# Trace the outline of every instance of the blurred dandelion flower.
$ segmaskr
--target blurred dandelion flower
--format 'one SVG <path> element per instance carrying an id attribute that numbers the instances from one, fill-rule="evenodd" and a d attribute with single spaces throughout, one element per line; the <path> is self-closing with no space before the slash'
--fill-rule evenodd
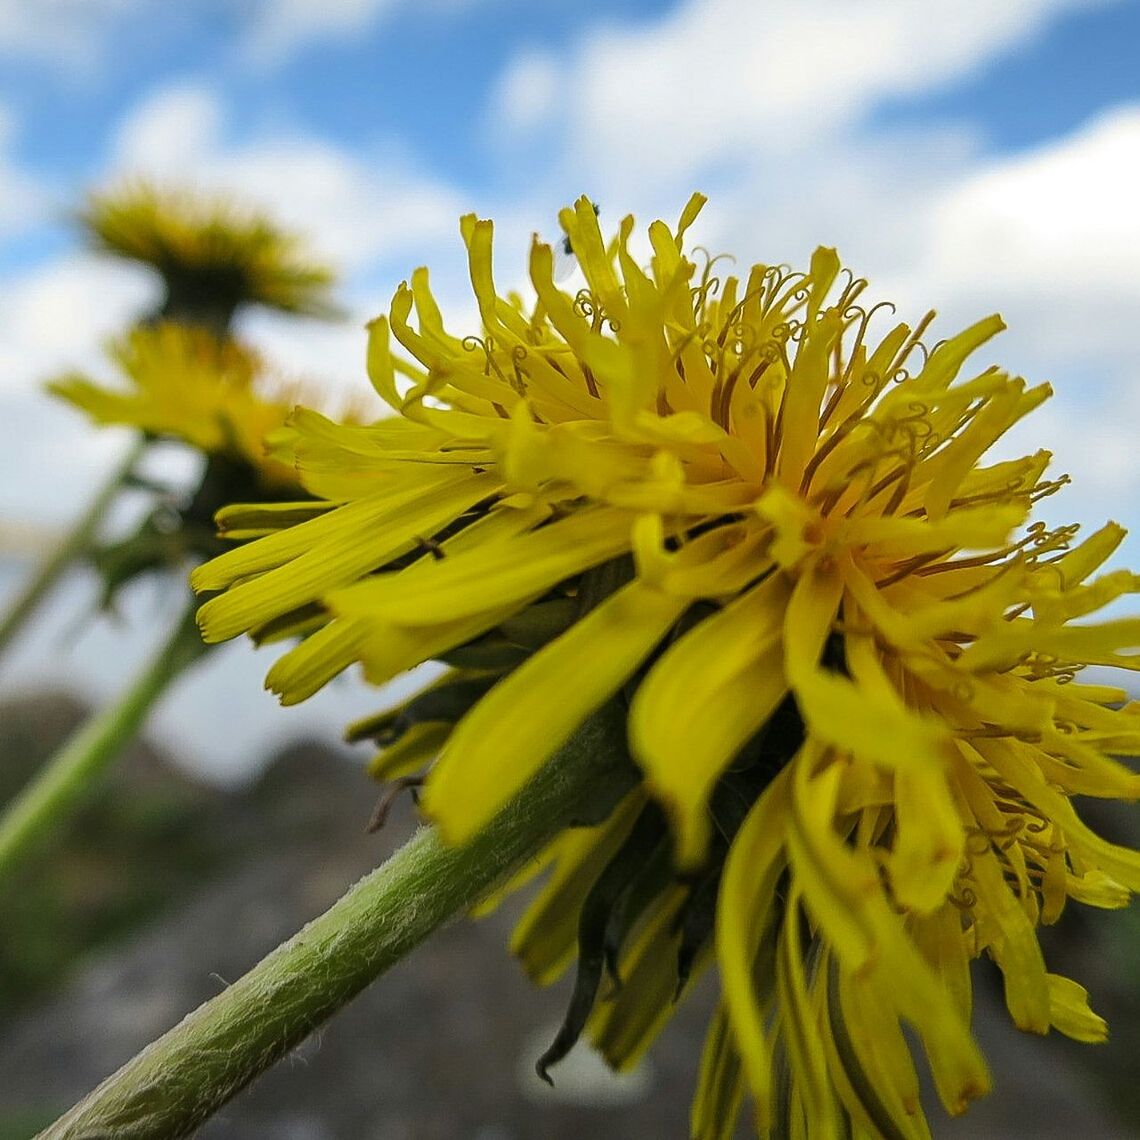
<path id="1" fill-rule="evenodd" d="M 629 746 L 644 780 L 600 822 L 563 832 L 542 856 L 551 874 L 515 934 L 514 948 L 535 979 L 549 981 L 578 957 L 577 982 L 563 1031 L 539 1064 L 544 1074 L 584 1029 L 614 1066 L 634 1064 L 700 968 L 716 963 L 724 994 L 710 1030 L 693 1111 L 694 1136 L 727 1137 L 749 1092 L 758 1130 L 797 1136 L 929 1136 L 905 1026 L 923 1046 L 943 1106 L 957 1114 L 990 1083 L 970 1030 L 970 960 L 985 954 L 1003 971 L 1008 1009 L 1020 1029 L 1098 1041 L 1106 1032 L 1078 984 L 1047 972 L 1035 928 L 1056 920 L 1067 900 L 1120 908 L 1140 885 L 1140 856 L 1096 837 L 1075 814 L 1074 795 L 1137 799 L 1140 778 L 1113 757 L 1140 754 L 1140 710 L 1120 688 L 1074 680 L 1083 665 L 1139 667 L 1140 619 L 1082 621 L 1140 584 L 1124 570 L 1094 576 L 1124 535 L 1113 523 L 1075 544 L 1073 527 L 1026 526 L 1034 503 L 1066 481 L 1046 479 L 1047 453 L 979 466 L 991 444 L 1050 394 L 992 367 L 960 379 L 966 358 L 1004 326 L 992 316 L 927 351 L 920 342 L 931 316 L 873 338 L 864 281 L 841 269 L 833 249 L 817 249 L 806 274 L 758 264 L 742 282 L 684 254 L 684 235 L 704 201 L 695 195 L 674 230 L 654 222 L 647 270 L 630 256 L 631 218 L 608 248 L 587 199 L 561 216 L 589 287 L 570 297 L 552 283 L 552 248 L 536 240 L 529 259 L 534 308 L 494 288 L 490 221 L 461 220 L 484 335 L 461 339 L 447 333 L 422 268 L 371 328 L 369 376 L 398 416 L 369 426 L 342 426 L 300 410 L 277 442 L 320 502 L 227 507 L 219 517 L 222 533 L 252 541 L 196 569 L 195 588 L 226 591 L 199 610 L 205 637 L 308 635 L 271 669 L 267 682 L 287 702 L 301 700 L 356 660 L 377 684 L 428 658 L 453 669 L 403 706 L 354 729 L 383 743 L 376 774 L 405 777 L 433 759 L 422 806 L 452 844 L 474 835 L 598 706 L 627 701 Z M 416 362 L 392 356 L 388 330 Z"/>
<path id="2" fill-rule="evenodd" d="M 108 355 L 128 385 L 110 388 L 75 372 L 49 382 L 47 390 L 87 413 L 96 424 L 132 426 L 154 436 L 178 439 L 205 453 L 226 453 L 249 464 L 265 481 L 296 484 L 293 470 L 268 456 L 265 437 L 285 423 L 298 394 L 283 388 L 274 394 L 267 380 L 262 362 L 253 352 L 232 340 L 221 341 L 198 327 L 165 322 L 137 328 L 108 345 Z"/>
<path id="3" fill-rule="evenodd" d="M 221 332 L 241 304 L 255 303 L 291 313 L 328 316 L 338 313 L 328 294 L 335 277 L 331 269 L 311 262 L 298 236 L 283 230 L 256 211 L 244 209 L 227 198 L 161 187 L 142 181 L 92 196 L 78 218 L 97 247 L 117 255 L 151 265 L 164 277 L 168 296 L 156 316 L 196 321 Z"/>
<path id="4" fill-rule="evenodd" d="M 258 355 L 231 339 L 220 340 L 200 326 L 166 322 L 138 327 L 110 344 L 107 352 L 125 384 L 105 385 L 76 372 L 50 381 L 48 391 L 84 411 L 96 424 L 134 427 L 151 437 L 177 440 L 203 453 L 206 459 L 200 483 L 194 493 L 181 498 L 134 476 L 135 483 L 163 493 L 156 507 L 128 537 L 95 547 L 90 555 L 104 578 L 104 604 L 109 604 L 121 586 L 141 572 L 209 558 L 221 550 L 212 519 L 219 507 L 234 500 L 276 500 L 296 497 L 301 491 L 294 470 L 269 454 L 266 437 L 281 429 L 302 390 L 272 381 Z"/>
<path id="5" fill-rule="evenodd" d="M 106 578 L 105 603 L 121 585 L 141 570 L 180 563 L 187 554 L 205 558 L 218 549 L 212 516 L 222 504 L 236 500 L 275 498 L 285 486 L 294 497 L 299 491 L 292 469 L 269 458 L 264 443 L 266 431 L 281 427 L 296 391 L 269 392 L 260 360 L 233 340 L 232 323 L 238 308 L 255 302 L 292 311 L 332 315 L 327 299 L 332 273 L 307 261 L 298 241 L 255 212 L 239 209 L 231 201 L 137 183 L 91 197 L 80 219 L 94 245 L 152 265 L 164 279 L 165 297 L 131 334 L 112 344 L 109 354 L 128 382 L 126 388 L 105 388 L 77 373 L 56 379 L 48 388 L 87 412 L 96 423 L 134 426 L 144 432 L 124 466 L 98 495 L 58 554 L 45 566 L 0 628 L 0 644 L 20 624 L 51 581 L 78 552 L 91 554 Z M 150 436 L 174 437 L 200 450 L 208 457 L 197 492 L 180 503 L 164 502 L 144 520 L 136 536 L 101 548 L 92 544 L 93 533 L 117 491 L 127 483 L 162 491 L 135 473 L 138 459 Z"/>

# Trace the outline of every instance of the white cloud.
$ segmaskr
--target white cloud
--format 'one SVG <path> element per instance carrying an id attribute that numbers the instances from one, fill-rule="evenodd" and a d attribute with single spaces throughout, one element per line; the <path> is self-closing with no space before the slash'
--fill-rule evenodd
<path id="1" fill-rule="evenodd" d="M 143 274 L 87 254 L 75 254 L 0 282 L 0 420 L 4 425 L 4 468 L 10 475 L 0 482 L 0 514 L 13 519 L 42 519 L 61 523 L 74 514 L 123 442 L 117 433 L 94 432 L 81 415 L 49 398 L 38 389 L 45 379 L 76 366 L 104 371 L 99 356 L 99 344 L 130 322 L 153 297 Z"/>
<path id="2" fill-rule="evenodd" d="M 500 77 L 491 96 L 486 125 L 489 133 L 526 134 L 549 119 L 556 109 L 564 71 L 552 53 L 541 50 L 531 49 L 515 57 Z"/>
<path id="3" fill-rule="evenodd" d="M 322 41 L 345 42 L 358 35 L 369 33 L 399 9 L 409 9 L 444 20 L 470 11 L 479 0 L 336 0 L 262 0 L 254 4 L 246 24 L 242 45 L 244 56 L 251 65 L 260 69 L 276 67 L 310 44 Z"/>
<path id="4" fill-rule="evenodd" d="M 27 391 L 46 375 L 74 366 L 81 359 L 89 359 L 92 348 L 129 323 L 153 300 L 153 288 L 148 288 L 144 274 L 130 267 L 87 253 L 76 253 L 0 282 L 0 389 Z"/>
<path id="5" fill-rule="evenodd" d="M 880 98 L 929 88 L 977 68 L 999 52 L 1031 37 L 1062 10 L 1089 6 L 1088 0 L 933 0 L 923 4 L 881 0 L 817 0 L 759 4 L 751 0 L 689 0 L 656 24 L 631 28 L 609 27 L 587 32 L 563 64 L 561 116 L 551 110 L 552 127 L 568 133 L 567 163 L 593 185 L 599 180 L 625 190 L 646 179 L 667 177 L 683 183 L 726 156 L 776 162 L 780 152 L 819 146 L 823 137 L 856 123 Z"/>
<path id="6" fill-rule="evenodd" d="M 1105 350 L 1125 350 L 1134 359 L 1133 332 L 1140 307 L 1140 212 L 1136 207 L 1136 181 L 1140 171 L 1140 103 L 1115 108 L 1067 137 L 1018 156 L 994 162 L 948 190 L 930 213 L 930 238 L 920 271 L 958 294 L 974 292 L 983 280 L 988 294 L 1015 309 L 1018 316 L 1038 319 L 1050 352 L 1103 356 Z"/>
<path id="7" fill-rule="evenodd" d="M 223 124 L 222 108 L 213 90 L 203 84 L 182 81 L 160 89 L 130 111 L 118 125 L 112 145 L 112 165 L 129 169 L 137 167 L 162 171 L 187 170 L 218 144 Z"/>
<path id="8" fill-rule="evenodd" d="M 73 68 L 86 69 L 92 65 L 105 48 L 118 21 L 127 16 L 141 17 L 151 5 L 150 0 L 19 0 L 0 0 L 0 55 L 29 56 L 48 60 Z"/>
<path id="9" fill-rule="evenodd" d="M 1009 443 L 1026 449 L 1044 442 L 1055 452 L 1057 469 L 1073 474 L 1074 487 L 1043 504 L 1046 516 L 1060 521 L 1069 516 L 1095 522 L 1114 516 L 1132 528 L 1125 560 L 1140 561 L 1140 509 L 1136 505 L 1140 466 L 1135 427 L 1140 418 L 1140 368 L 1136 364 L 1135 332 L 1140 305 L 1140 222 L 1132 193 L 1140 152 L 1140 103 L 1108 111 L 1070 135 L 1021 154 L 983 163 L 933 198 L 908 272 L 900 283 L 907 295 L 934 295 L 957 321 L 984 311 L 1000 311 L 1010 326 L 992 352 L 996 359 L 1033 379 L 1052 381 L 1056 394 L 1043 410 L 1015 430 Z"/>
<path id="10" fill-rule="evenodd" d="M 379 0 L 244 0 L 239 4 L 209 4 L 167 5 L 154 0 L 0 0 L 0 55 L 43 60 L 67 69 L 68 78 L 86 78 L 112 61 L 119 31 L 128 20 L 137 26 L 145 22 L 152 32 L 180 34 L 187 24 L 214 20 L 223 9 L 234 8 L 239 30 L 239 49 L 245 62 L 259 69 L 278 66 L 309 44 L 319 42 L 346 42 L 373 29 L 401 6 L 443 17 L 468 10 L 473 0 Z"/>
<path id="11" fill-rule="evenodd" d="M 262 66 L 277 64 L 303 44 L 314 39 L 343 39 L 369 28 L 393 7 L 393 0 L 263 0 L 249 26 L 245 47 L 251 61 Z"/>
<path id="12" fill-rule="evenodd" d="M 453 234 L 462 207 L 456 190 L 418 171 L 394 149 L 371 155 L 348 152 L 320 139 L 281 131 L 242 143 L 230 143 L 225 136 L 225 110 L 215 90 L 203 84 L 179 83 L 153 92 L 120 123 L 114 144 L 111 175 L 142 174 L 216 191 L 230 192 L 268 210 L 284 224 L 313 236 L 320 255 L 331 258 L 347 270 L 362 270 L 381 258 L 400 255 Z"/>
<path id="13" fill-rule="evenodd" d="M 405 253 L 453 235 L 462 206 L 458 193 L 444 184 L 407 168 L 399 159 L 368 161 L 316 140 L 280 138 L 227 153 L 210 173 L 266 204 L 287 224 L 312 229 L 319 219 L 321 248 L 347 268 L 360 269 L 379 259 Z"/>

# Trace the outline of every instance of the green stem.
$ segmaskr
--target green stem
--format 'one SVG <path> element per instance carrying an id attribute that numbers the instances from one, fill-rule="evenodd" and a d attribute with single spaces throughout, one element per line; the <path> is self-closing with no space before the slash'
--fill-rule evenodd
<path id="1" fill-rule="evenodd" d="M 364 878 L 333 906 L 234 983 L 132 1059 L 42 1134 L 40 1140 L 102 1136 L 125 1140 L 186 1137 L 234 1095 L 448 919 L 468 907 L 539 850 L 563 826 L 594 818 L 634 783 L 635 775 L 626 757 L 624 713 L 609 706 L 594 716 L 484 832 L 462 848 L 446 848 L 432 829 L 423 829 L 385 864 Z"/>
<path id="2" fill-rule="evenodd" d="M 69 566 L 89 550 L 97 528 L 114 498 L 130 475 L 148 445 L 145 437 L 139 435 L 132 444 L 123 460 L 96 494 L 86 510 L 69 532 L 41 565 L 13 602 L 0 622 L 0 655 L 4 652 L 44 597 Z"/>
<path id="3" fill-rule="evenodd" d="M 157 653 L 118 701 L 97 713 L 69 739 L 0 814 L 0 878 L 7 874 L 43 835 L 59 823 L 84 796 L 96 780 L 134 736 L 154 703 L 174 678 L 206 651 L 194 622 L 195 604 L 190 605 Z"/>

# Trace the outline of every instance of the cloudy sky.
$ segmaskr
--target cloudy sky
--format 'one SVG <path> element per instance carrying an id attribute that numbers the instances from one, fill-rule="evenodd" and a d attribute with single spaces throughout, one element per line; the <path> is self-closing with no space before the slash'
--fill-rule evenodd
<path id="1" fill-rule="evenodd" d="M 739 260 L 804 264 L 816 244 L 830 244 L 905 315 L 937 308 L 940 334 L 996 310 L 1011 327 L 980 359 L 1053 384 L 1058 395 L 1019 432 L 1020 451 L 1049 446 L 1075 486 L 1046 503 L 1051 520 L 1140 524 L 1136 427 L 1140 417 L 1140 368 L 1135 349 L 1140 300 L 1140 69 L 1140 5 L 1130 0 L 554 0 L 124 0 L 0 0 L 0 520 L 63 525 L 124 443 L 117 433 L 96 434 L 38 392 L 41 378 L 64 367 L 99 368 L 98 346 L 152 295 L 145 274 L 81 251 L 66 219 L 84 191 L 136 172 L 237 192 L 271 209 L 340 268 L 349 320 L 339 327 L 251 318 L 244 330 L 285 370 L 350 391 L 363 383 L 361 322 L 385 308 L 394 286 L 418 264 L 431 265 L 445 311 L 470 319 L 456 218 L 470 209 L 497 219 L 499 276 L 519 280 L 531 232 L 555 236 L 557 209 L 584 191 L 597 200 L 610 227 L 626 213 L 674 219 L 693 188 L 711 195 L 696 239 Z M 225 738 L 231 766 L 284 724 L 329 726 L 375 699 L 345 685 L 314 712 L 279 719 L 257 688 L 268 661 L 236 648 L 209 667 L 164 712 L 166 727 L 208 752 Z M 111 691 L 163 606 L 152 594 L 132 600 L 132 629 L 73 624 L 85 603 L 73 587 L 73 600 L 34 637 L 0 687 L 64 673 L 95 694 Z M 1128 560 L 1140 565 L 1140 541 L 1130 540 Z"/>

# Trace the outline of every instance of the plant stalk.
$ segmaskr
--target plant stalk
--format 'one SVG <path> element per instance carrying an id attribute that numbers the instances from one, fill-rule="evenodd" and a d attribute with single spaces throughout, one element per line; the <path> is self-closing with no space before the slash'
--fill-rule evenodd
<path id="1" fill-rule="evenodd" d="M 146 437 L 139 434 L 118 466 L 106 482 L 98 491 L 85 511 L 58 545 L 48 556 L 14 600 L 0 622 L 0 655 L 4 652 L 29 619 L 45 596 L 71 564 L 88 552 L 97 529 L 107 510 L 147 447 Z"/>
<path id="2" fill-rule="evenodd" d="M 622 709 L 609 705 L 594 716 L 483 832 L 463 848 L 445 848 L 433 828 L 422 829 L 381 867 L 369 874 L 328 910 L 229 987 L 137 1055 L 43 1133 L 39 1140 L 114 1137 L 118 1140 L 186 1137 L 239 1091 L 451 917 L 471 906 L 543 847 L 565 825 L 597 820 L 637 779 L 625 748 L 625 718 Z"/>
<path id="3" fill-rule="evenodd" d="M 59 825 L 85 796 L 95 782 L 137 733 L 151 707 L 174 679 L 206 651 L 194 621 L 196 603 L 191 603 L 159 650 L 118 701 L 95 714 L 72 735 L 0 814 L 0 878 L 4 877 L 50 829 Z"/>

